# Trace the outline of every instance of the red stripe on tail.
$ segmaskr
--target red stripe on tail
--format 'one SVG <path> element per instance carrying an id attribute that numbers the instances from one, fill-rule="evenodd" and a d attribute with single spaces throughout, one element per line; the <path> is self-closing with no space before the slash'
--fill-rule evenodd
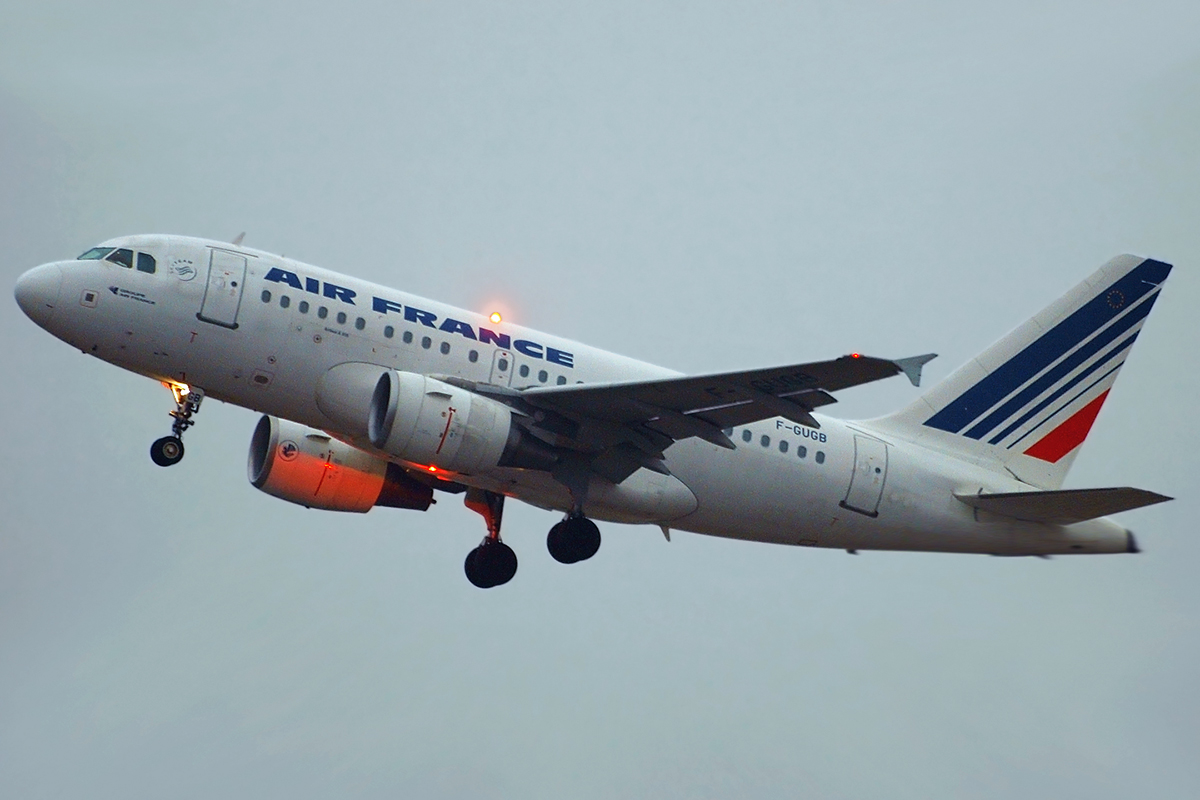
<path id="1" fill-rule="evenodd" d="M 1055 463 L 1084 442 L 1108 394 L 1107 390 L 1101 394 L 1025 451 L 1026 455 L 1051 463 Z"/>

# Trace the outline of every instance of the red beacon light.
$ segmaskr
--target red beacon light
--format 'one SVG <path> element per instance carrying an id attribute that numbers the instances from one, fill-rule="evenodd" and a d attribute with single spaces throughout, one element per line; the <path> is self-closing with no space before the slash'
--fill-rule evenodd
<path id="1" fill-rule="evenodd" d="M 502 320 L 502 315 L 498 312 L 492 312 L 489 317 L 490 321 L 495 324 L 499 324 Z"/>

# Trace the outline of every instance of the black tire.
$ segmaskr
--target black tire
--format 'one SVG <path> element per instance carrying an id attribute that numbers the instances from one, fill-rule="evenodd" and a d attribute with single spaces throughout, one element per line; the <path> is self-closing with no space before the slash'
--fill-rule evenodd
<path id="1" fill-rule="evenodd" d="M 601 544 L 601 534 L 595 523 L 584 517 L 577 517 L 566 520 L 567 534 L 572 545 L 576 562 L 591 559 L 598 551 Z"/>
<path id="2" fill-rule="evenodd" d="M 567 534 L 567 526 L 565 520 L 554 525 L 547 534 L 547 549 L 552 557 L 560 563 L 571 564 L 578 560 L 575 556 L 575 551 Z"/>
<path id="3" fill-rule="evenodd" d="M 167 467 L 178 463 L 184 457 L 184 447 L 181 439 L 174 436 L 168 436 L 155 440 L 150 449 L 150 455 L 153 462 L 160 467 Z"/>
<path id="4" fill-rule="evenodd" d="M 602 542 L 598 527 L 590 520 L 584 517 L 571 517 L 553 526 L 547 536 L 547 548 L 553 558 L 561 563 L 570 564 L 589 559 L 596 554 Z"/>
<path id="5" fill-rule="evenodd" d="M 515 575 L 518 564 L 515 552 L 507 545 L 500 541 L 489 539 L 469 552 L 464 562 L 464 571 L 469 581 L 478 588 L 491 588 L 510 582 Z"/>
<path id="6" fill-rule="evenodd" d="M 503 585 L 511 581 L 517 572 L 518 562 L 516 554 L 508 545 L 501 541 L 494 541 L 485 548 L 483 555 L 488 560 L 488 566 L 493 582 L 493 586 Z"/>
<path id="7" fill-rule="evenodd" d="M 466 557 L 464 563 L 464 571 L 469 582 L 479 588 L 491 588 L 491 584 L 487 581 L 487 577 L 483 568 L 479 563 L 479 556 L 481 547 L 476 547 L 469 552 Z"/>

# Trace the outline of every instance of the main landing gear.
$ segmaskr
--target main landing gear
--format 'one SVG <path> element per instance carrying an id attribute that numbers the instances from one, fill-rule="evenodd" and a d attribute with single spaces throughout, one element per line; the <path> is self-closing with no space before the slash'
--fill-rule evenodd
<path id="1" fill-rule="evenodd" d="M 468 553 L 463 565 L 468 581 L 480 588 L 490 588 L 508 583 L 516 574 L 518 563 L 514 551 L 500 539 L 500 533 L 504 496 L 493 492 L 471 488 L 466 491 L 465 505 L 484 517 L 489 533 L 478 546 Z M 547 547 L 553 558 L 561 563 L 568 564 L 586 560 L 595 555 L 601 544 L 600 532 L 596 524 L 577 511 L 552 527 L 547 538 Z"/>
<path id="2" fill-rule="evenodd" d="M 160 438 L 153 443 L 150 449 L 151 460 L 157 465 L 164 467 L 171 466 L 182 460 L 184 453 L 182 438 L 183 432 L 196 423 L 190 418 L 198 412 L 204 396 L 201 390 L 178 384 L 168 384 L 175 398 L 176 409 L 169 414 L 174 420 L 172 424 L 172 435 Z"/>
<path id="3" fill-rule="evenodd" d="M 487 525 L 488 533 L 479 546 L 468 553 L 464 563 L 464 570 L 469 581 L 478 588 L 490 588 L 507 583 L 515 576 L 518 564 L 514 551 L 500 539 L 500 529 L 503 511 L 504 495 L 473 488 L 468 489 L 465 500 L 467 507 L 482 515 Z"/>
<path id="4" fill-rule="evenodd" d="M 553 558 L 561 563 L 570 564 L 589 559 L 597 553 L 601 543 L 601 536 L 597 525 L 581 514 L 573 514 L 551 528 L 547 537 L 547 548 Z"/>

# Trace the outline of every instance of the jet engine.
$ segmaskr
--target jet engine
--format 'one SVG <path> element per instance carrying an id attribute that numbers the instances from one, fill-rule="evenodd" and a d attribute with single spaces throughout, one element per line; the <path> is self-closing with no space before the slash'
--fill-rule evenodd
<path id="1" fill-rule="evenodd" d="M 388 371 L 379 378 L 371 403 L 367 427 L 370 441 L 384 452 L 412 463 L 458 473 L 479 474 L 496 467 L 516 467 L 548 470 L 558 461 L 553 449 L 530 435 L 515 422 L 513 410 L 500 402 L 427 376 L 398 371 Z"/>
<path id="2" fill-rule="evenodd" d="M 363 513 L 376 506 L 426 510 L 432 502 L 432 488 L 412 478 L 401 467 L 357 449 L 322 432 L 296 423 L 264 415 L 259 421 L 251 440 L 248 463 L 249 479 L 253 486 L 275 497 L 310 508 Z"/>

